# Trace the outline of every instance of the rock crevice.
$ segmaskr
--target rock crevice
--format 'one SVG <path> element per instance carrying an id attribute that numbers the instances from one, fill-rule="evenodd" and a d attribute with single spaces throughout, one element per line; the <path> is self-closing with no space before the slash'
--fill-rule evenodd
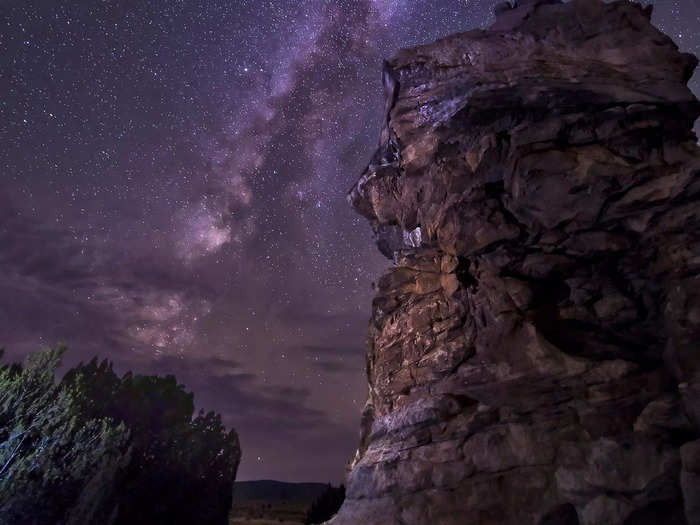
<path id="1" fill-rule="evenodd" d="M 385 117 L 378 150 L 348 197 L 355 209 L 372 223 L 379 249 L 395 263 L 377 282 L 368 337 L 367 368 L 370 395 L 363 415 L 360 447 L 348 475 L 347 500 L 332 524 L 531 524 L 700 523 L 700 153 L 693 127 L 700 105 L 686 85 L 698 61 L 649 24 L 651 10 L 632 3 L 577 0 L 568 3 L 532 1 L 498 6 L 493 27 L 455 35 L 425 46 L 404 50 L 384 65 Z"/>

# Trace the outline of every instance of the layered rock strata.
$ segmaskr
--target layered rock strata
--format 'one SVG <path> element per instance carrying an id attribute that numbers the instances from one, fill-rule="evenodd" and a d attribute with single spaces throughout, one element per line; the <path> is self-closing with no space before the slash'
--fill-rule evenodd
<path id="1" fill-rule="evenodd" d="M 347 500 L 332 525 L 495 524 L 700 524 L 700 149 L 692 130 L 700 105 L 686 85 L 698 61 L 649 24 L 651 10 L 632 3 L 573 0 L 499 5 L 495 25 L 401 52 L 385 66 L 386 118 L 377 152 L 348 197 L 355 209 L 371 222 L 380 249 L 395 262 L 377 282 L 367 347 L 369 397 L 363 416 L 361 444 L 349 472 Z"/>

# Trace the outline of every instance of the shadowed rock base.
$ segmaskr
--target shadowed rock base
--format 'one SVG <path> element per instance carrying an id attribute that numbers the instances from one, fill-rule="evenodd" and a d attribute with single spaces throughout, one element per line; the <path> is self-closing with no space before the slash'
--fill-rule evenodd
<path id="1" fill-rule="evenodd" d="M 698 61 L 649 24 L 650 10 L 631 3 L 576 0 L 562 5 L 554 1 L 499 5 L 496 25 L 400 52 L 385 68 L 386 119 L 377 153 L 348 197 L 354 207 L 372 223 L 380 249 L 396 262 L 377 282 L 367 349 L 369 398 L 364 412 L 360 447 L 349 471 L 347 500 L 332 525 L 495 524 L 700 524 L 700 149 L 691 130 L 700 106 L 686 85 Z"/>

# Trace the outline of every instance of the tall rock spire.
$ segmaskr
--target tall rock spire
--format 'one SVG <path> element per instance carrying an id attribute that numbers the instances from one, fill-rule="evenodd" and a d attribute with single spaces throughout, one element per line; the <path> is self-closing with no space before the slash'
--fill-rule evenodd
<path id="1" fill-rule="evenodd" d="M 495 25 L 403 51 L 385 65 L 386 113 L 379 150 L 347 198 L 371 222 L 381 250 L 395 262 L 377 282 L 367 350 L 369 392 L 358 453 L 349 472 L 347 500 L 332 525 L 623 524 L 700 523 L 700 149 L 692 130 L 700 105 L 686 85 L 698 61 L 649 24 L 650 10 L 633 3 L 575 0 L 569 3 L 530 1 L 499 5 Z"/>

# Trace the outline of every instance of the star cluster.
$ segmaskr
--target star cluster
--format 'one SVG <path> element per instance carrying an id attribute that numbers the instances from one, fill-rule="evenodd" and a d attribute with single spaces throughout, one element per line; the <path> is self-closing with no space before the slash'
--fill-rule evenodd
<path id="1" fill-rule="evenodd" d="M 69 343 L 68 365 L 96 354 L 112 359 L 120 371 L 173 373 L 195 393 L 198 406 L 219 411 L 240 432 L 244 454 L 239 479 L 338 480 L 356 445 L 359 416 L 366 395 L 363 344 L 371 297 L 370 284 L 387 264 L 373 246 L 368 226 L 346 206 L 345 193 L 360 173 L 376 144 L 382 109 L 381 62 L 399 48 L 425 43 L 458 31 L 489 25 L 494 0 L 246 0 L 63 2 L 10 0 L 0 5 L 0 140 L 0 335 L 10 357 L 18 359 L 44 344 Z M 657 3 L 653 20 L 686 51 L 700 52 L 700 5 L 697 0 L 664 0 Z"/>

